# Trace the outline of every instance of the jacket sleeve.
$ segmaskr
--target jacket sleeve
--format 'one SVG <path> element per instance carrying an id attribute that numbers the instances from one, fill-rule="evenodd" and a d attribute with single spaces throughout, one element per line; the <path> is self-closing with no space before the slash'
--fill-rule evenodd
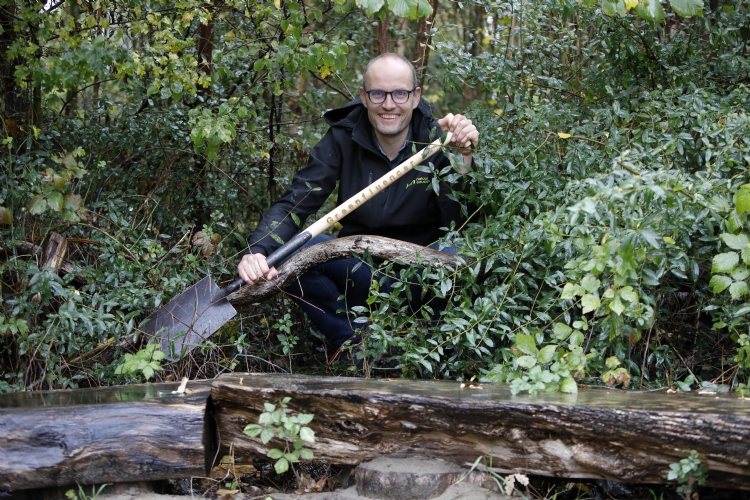
<path id="1" fill-rule="evenodd" d="M 341 155 L 334 137 L 334 129 L 330 129 L 311 151 L 307 165 L 296 174 L 290 186 L 278 201 L 266 213 L 251 236 L 249 242 L 249 252 L 259 253 L 268 256 L 285 242 L 290 240 L 304 225 L 307 218 L 321 207 L 334 189 L 340 175 Z M 300 221 L 298 225 L 291 213 Z"/>

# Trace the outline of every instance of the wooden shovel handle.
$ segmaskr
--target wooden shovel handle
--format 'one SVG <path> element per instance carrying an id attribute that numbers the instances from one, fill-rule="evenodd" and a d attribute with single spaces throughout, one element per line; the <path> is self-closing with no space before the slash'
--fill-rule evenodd
<path id="1" fill-rule="evenodd" d="M 314 223 L 304 231 L 299 233 L 266 258 L 269 268 L 274 266 L 313 238 L 319 235 L 369 200 L 391 184 L 438 151 L 442 146 L 449 143 L 451 139 L 451 132 L 447 132 L 444 141 L 439 138 L 353 196 Z M 238 290 L 245 282 L 240 278 L 224 289 L 226 295 Z"/>

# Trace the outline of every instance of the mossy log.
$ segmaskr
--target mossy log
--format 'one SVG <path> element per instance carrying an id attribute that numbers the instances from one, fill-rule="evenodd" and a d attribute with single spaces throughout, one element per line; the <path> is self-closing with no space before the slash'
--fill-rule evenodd
<path id="1" fill-rule="evenodd" d="M 291 411 L 316 414 L 310 426 L 316 432 L 315 458 L 337 464 L 358 464 L 381 456 L 442 458 L 468 468 L 481 456 L 484 464 L 502 472 L 516 472 L 568 478 L 596 478 L 632 483 L 666 483 L 670 464 L 678 462 L 694 450 L 709 469 L 707 484 L 719 487 L 750 490 L 750 401 L 730 395 L 670 394 L 663 392 L 630 392 L 600 389 L 581 389 L 577 394 L 511 395 L 507 386 L 486 384 L 465 388 L 459 382 L 291 376 L 287 375 L 226 375 L 214 381 L 212 392 L 215 419 L 221 436 L 219 455 L 233 453 L 237 464 L 261 457 L 278 444 L 272 441 L 266 446 L 242 433 L 246 424 L 256 422 L 265 402 L 273 403 L 290 395 Z"/>
<path id="2" fill-rule="evenodd" d="M 0 491 L 61 486 L 170 479 L 205 475 L 204 417 L 210 389 L 210 381 L 188 383 L 186 394 L 173 394 L 179 383 L 147 384 L 104 388 L 0 394 Z M 217 445 L 208 442 L 208 448 L 214 449 Z M 211 439 L 215 434 L 211 432 L 206 434 Z"/>

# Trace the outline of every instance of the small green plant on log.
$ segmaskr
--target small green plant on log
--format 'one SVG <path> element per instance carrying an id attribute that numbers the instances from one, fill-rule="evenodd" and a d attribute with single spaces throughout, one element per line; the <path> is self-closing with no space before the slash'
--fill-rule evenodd
<path id="1" fill-rule="evenodd" d="M 312 450 L 304 447 L 306 443 L 313 443 L 315 439 L 314 431 L 306 426 L 315 418 L 313 414 L 288 415 L 287 410 L 290 397 L 286 397 L 279 401 L 279 408 L 270 403 L 264 403 L 265 412 L 261 413 L 257 424 L 248 424 L 242 432 L 251 437 L 260 436 L 262 443 L 266 444 L 275 437 L 285 442 L 284 450 L 273 448 L 267 453 L 268 457 L 276 461 L 274 465 L 275 471 L 280 475 L 289 469 L 289 463 L 297 463 L 302 459 L 309 460 L 315 458 Z"/>
<path id="2" fill-rule="evenodd" d="M 115 374 L 123 374 L 132 376 L 143 375 L 148 381 L 152 378 L 156 371 L 162 370 L 160 362 L 167 356 L 160 350 L 160 346 L 156 344 L 148 344 L 146 348 L 139 351 L 135 354 L 125 354 L 125 359 L 123 363 L 116 367 Z"/>
<path id="3" fill-rule="evenodd" d="M 707 479 L 708 467 L 701 464 L 701 460 L 693 449 L 688 457 L 670 465 L 670 470 L 667 476 L 668 480 L 677 480 L 680 484 L 677 491 L 683 494 L 686 499 L 692 498 L 692 493 L 695 489 L 696 485 L 703 485 Z"/>

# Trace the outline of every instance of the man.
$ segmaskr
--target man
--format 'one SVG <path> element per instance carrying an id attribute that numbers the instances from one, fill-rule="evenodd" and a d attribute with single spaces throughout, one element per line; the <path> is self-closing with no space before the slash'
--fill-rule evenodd
<path id="1" fill-rule="evenodd" d="M 243 256 L 238 268 L 239 276 L 251 285 L 262 279 L 271 280 L 277 276 L 275 268 L 268 268 L 266 257 L 281 245 L 277 240 L 289 241 L 301 228 L 307 217 L 318 210 L 339 182 L 339 204 L 358 192 L 413 155 L 412 143 L 418 151 L 431 142 L 431 130 L 435 139 L 440 137 L 440 130 L 451 130 L 451 145 L 459 147 L 465 166 L 472 163 L 472 147 L 478 143 L 479 133 L 470 120 L 461 115 L 449 115 L 437 121 L 431 115 L 431 106 L 422 99 L 413 65 L 399 54 L 387 53 L 374 58 L 366 67 L 359 98 L 341 108 L 329 111 L 323 116 L 331 128 L 312 150 L 307 166 L 296 174 L 289 189 L 266 214 L 251 237 L 249 252 Z M 449 187 L 442 184 L 439 195 L 433 191 L 430 174 L 412 170 L 341 221 L 339 236 L 363 234 L 384 236 L 425 246 L 434 244 L 444 233 L 439 229 L 460 218 L 460 206 L 448 198 Z M 354 259 L 324 263 L 300 277 L 297 283 L 286 290 L 303 309 L 335 349 L 347 341 L 358 342 L 359 338 L 349 315 L 336 310 L 348 311 L 355 305 L 365 305 L 373 270 Z M 438 170 L 450 163 L 441 152 L 427 159 L 425 163 L 432 162 Z M 321 234 L 305 246 L 316 244 L 331 238 Z"/>

